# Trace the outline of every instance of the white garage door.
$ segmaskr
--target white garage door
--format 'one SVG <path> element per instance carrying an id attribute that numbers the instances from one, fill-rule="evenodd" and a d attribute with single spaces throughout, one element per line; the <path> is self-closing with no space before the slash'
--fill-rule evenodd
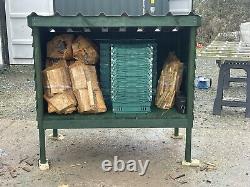
<path id="1" fill-rule="evenodd" d="M 33 64 L 33 55 L 32 42 L 31 29 L 27 25 L 27 17 L 30 13 L 35 12 L 40 15 L 44 15 L 44 16 L 53 14 L 53 0 L 6 0 L 6 18 L 7 26 L 8 40 L 9 54 L 10 64 Z"/>

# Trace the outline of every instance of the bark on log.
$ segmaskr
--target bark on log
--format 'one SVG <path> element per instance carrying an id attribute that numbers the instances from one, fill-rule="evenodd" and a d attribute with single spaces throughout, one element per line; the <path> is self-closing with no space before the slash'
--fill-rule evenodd
<path id="1" fill-rule="evenodd" d="M 72 48 L 72 44 L 74 37 L 74 35 L 70 34 L 63 34 L 61 35 L 55 36 L 54 38 L 47 43 L 47 57 L 57 59 L 72 59 L 73 55 Z"/>
<path id="2" fill-rule="evenodd" d="M 82 36 L 78 36 L 74 41 L 72 45 L 73 53 L 74 60 L 75 59 L 81 61 L 82 61 L 86 64 L 90 65 L 94 65 L 97 63 L 99 56 L 97 52 L 97 48 L 95 44 L 88 39 L 87 39 Z"/>
<path id="3" fill-rule="evenodd" d="M 175 95 L 179 92 L 182 79 L 183 68 L 183 64 L 180 61 L 174 54 L 170 53 L 168 58 L 161 72 L 160 78 L 158 82 L 157 91 L 155 102 L 155 103 L 158 108 L 165 109 L 169 109 L 173 107 L 175 99 Z"/>

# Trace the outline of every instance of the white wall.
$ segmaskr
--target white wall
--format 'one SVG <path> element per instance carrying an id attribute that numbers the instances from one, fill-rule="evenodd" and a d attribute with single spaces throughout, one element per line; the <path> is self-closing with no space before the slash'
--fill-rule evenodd
<path id="1" fill-rule="evenodd" d="M 8 37 L 8 42 L 9 54 L 10 64 L 33 64 L 33 53 L 32 42 L 31 29 L 27 25 L 27 17 L 31 12 L 35 12 L 39 15 L 53 15 L 53 0 L 6 0 L 6 6 L 5 4 L 6 14 L 7 31 Z"/>
<path id="2" fill-rule="evenodd" d="M 240 27 L 241 37 L 241 41 L 246 43 L 250 44 L 250 22 L 245 22 L 247 23 L 241 23 Z"/>

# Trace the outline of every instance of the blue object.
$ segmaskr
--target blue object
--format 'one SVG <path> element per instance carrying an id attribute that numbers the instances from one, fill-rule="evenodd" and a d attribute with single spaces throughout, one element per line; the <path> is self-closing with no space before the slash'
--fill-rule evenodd
<path id="1" fill-rule="evenodd" d="M 202 76 L 198 76 L 197 78 L 196 76 L 195 83 L 195 87 L 199 89 L 206 89 L 210 88 L 212 84 L 212 80 L 209 78 L 204 77 Z"/>

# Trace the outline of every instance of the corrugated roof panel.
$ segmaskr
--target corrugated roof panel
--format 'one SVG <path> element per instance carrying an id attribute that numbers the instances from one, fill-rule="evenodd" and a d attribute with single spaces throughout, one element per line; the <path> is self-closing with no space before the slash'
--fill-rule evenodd
<path id="1" fill-rule="evenodd" d="M 69 0 L 54 0 L 54 10 L 62 15 L 67 16 L 74 16 L 80 13 L 87 16 L 97 16 L 101 13 L 104 13 L 106 15 L 119 16 L 126 12 L 130 16 L 139 16 L 144 14 L 149 13 L 153 15 L 166 15 L 169 11 L 169 0 L 153 0 L 155 1 L 147 0 Z"/>

